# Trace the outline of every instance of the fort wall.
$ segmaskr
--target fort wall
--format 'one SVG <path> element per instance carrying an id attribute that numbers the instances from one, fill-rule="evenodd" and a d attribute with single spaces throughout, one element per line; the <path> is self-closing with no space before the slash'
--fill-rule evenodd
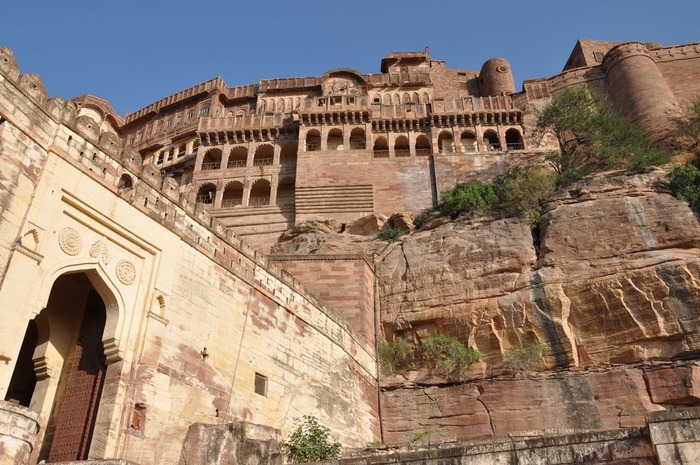
<path id="1" fill-rule="evenodd" d="M 295 417 L 314 413 L 348 446 L 374 441 L 379 435 L 374 346 L 295 279 L 227 231 L 207 211 L 188 202 L 170 182 L 128 150 L 122 152 L 111 134 L 104 135 L 90 117 L 75 117 L 75 104 L 45 97 L 39 78 L 21 78 L 16 67 L 5 64 L 0 77 L 0 109 L 3 152 L 3 177 L 14 173 L 13 181 L 2 184 L 3 227 L 0 236 L 5 262 L 0 296 L 5 337 L 0 341 L 0 393 L 4 398 L 17 364 L 16 354 L 30 320 L 38 318 L 41 335 L 45 319 L 51 330 L 32 356 L 37 383 L 30 405 L 45 423 L 52 423 L 52 405 L 69 397 L 62 375 L 68 354 L 63 350 L 71 337 L 69 327 L 53 326 L 55 320 L 43 316 L 54 284 L 61 277 L 82 276 L 106 304 L 106 322 L 102 340 L 107 363 L 103 393 L 98 405 L 90 456 L 96 458 L 117 456 L 144 463 L 176 463 L 187 428 L 196 420 L 211 423 L 237 421 L 266 425 L 287 434 Z M 43 429 L 32 457 L 35 461 L 43 445 Z"/>

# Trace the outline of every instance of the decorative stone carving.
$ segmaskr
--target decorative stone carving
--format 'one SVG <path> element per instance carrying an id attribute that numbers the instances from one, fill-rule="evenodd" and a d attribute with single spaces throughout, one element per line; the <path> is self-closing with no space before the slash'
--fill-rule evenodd
<path id="1" fill-rule="evenodd" d="M 120 260 L 116 266 L 116 274 L 119 281 L 126 285 L 130 285 L 135 281 L 136 277 L 136 270 L 135 266 L 131 261 L 125 260 Z"/>
<path id="2" fill-rule="evenodd" d="M 82 241 L 79 233 L 74 229 L 67 227 L 62 229 L 59 233 L 58 239 L 61 250 L 65 253 L 69 255 L 74 256 L 80 253 L 82 249 Z"/>
<path id="3" fill-rule="evenodd" d="M 89 253 L 92 258 L 99 258 L 105 265 L 109 263 L 109 251 L 106 245 L 101 239 L 92 244 L 90 248 Z"/>

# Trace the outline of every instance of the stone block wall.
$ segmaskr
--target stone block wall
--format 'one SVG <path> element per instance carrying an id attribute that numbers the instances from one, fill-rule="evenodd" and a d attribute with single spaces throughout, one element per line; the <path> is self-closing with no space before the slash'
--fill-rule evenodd
<path id="1" fill-rule="evenodd" d="M 24 407 L 0 400 L 0 465 L 28 465 L 31 453 L 33 449 L 35 439 L 41 425 L 39 417 L 36 413 Z"/>
<path id="2" fill-rule="evenodd" d="M 656 412 L 648 415 L 649 432 L 657 455 L 659 465 L 691 464 L 700 463 L 700 407 L 677 410 L 672 410 Z"/>
<path id="3" fill-rule="evenodd" d="M 292 274 L 323 300 L 333 306 L 353 330 L 369 344 L 373 345 L 375 341 L 375 312 L 374 289 L 374 273 L 372 264 L 364 256 L 344 255 L 324 255 L 290 256 L 274 255 L 269 258 Z"/>

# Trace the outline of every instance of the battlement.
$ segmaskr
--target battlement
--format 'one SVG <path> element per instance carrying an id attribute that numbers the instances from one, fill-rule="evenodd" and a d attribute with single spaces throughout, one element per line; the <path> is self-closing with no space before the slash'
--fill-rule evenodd
<path id="1" fill-rule="evenodd" d="M 173 105 L 195 96 L 215 90 L 220 93 L 227 94 L 229 89 L 220 76 L 196 85 L 161 99 L 141 109 L 134 113 L 128 114 L 125 119 L 127 125 L 148 114 L 157 112 L 168 106 Z"/>

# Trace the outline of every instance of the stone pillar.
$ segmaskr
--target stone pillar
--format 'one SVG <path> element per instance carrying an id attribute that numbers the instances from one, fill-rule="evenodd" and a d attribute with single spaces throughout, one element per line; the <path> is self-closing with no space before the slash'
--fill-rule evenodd
<path id="1" fill-rule="evenodd" d="M 678 109 L 678 104 L 675 97 L 668 86 L 656 63 L 643 43 L 633 42 L 619 45 L 610 50 L 604 59 L 603 64 L 607 77 L 610 95 L 613 103 L 619 111 L 629 116 L 632 121 L 640 125 L 649 135 L 652 141 L 659 141 L 669 136 L 673 129 L 669 116 L 673 115 Z"/>
<path id="2" fill-rule="evenodd" d="M 40 422 L 39 415 L 25 407 L 4 401 L 0 401 L 0 465 L 27 465 L 33 448 L 35 439 L 40 427 Z"/>

